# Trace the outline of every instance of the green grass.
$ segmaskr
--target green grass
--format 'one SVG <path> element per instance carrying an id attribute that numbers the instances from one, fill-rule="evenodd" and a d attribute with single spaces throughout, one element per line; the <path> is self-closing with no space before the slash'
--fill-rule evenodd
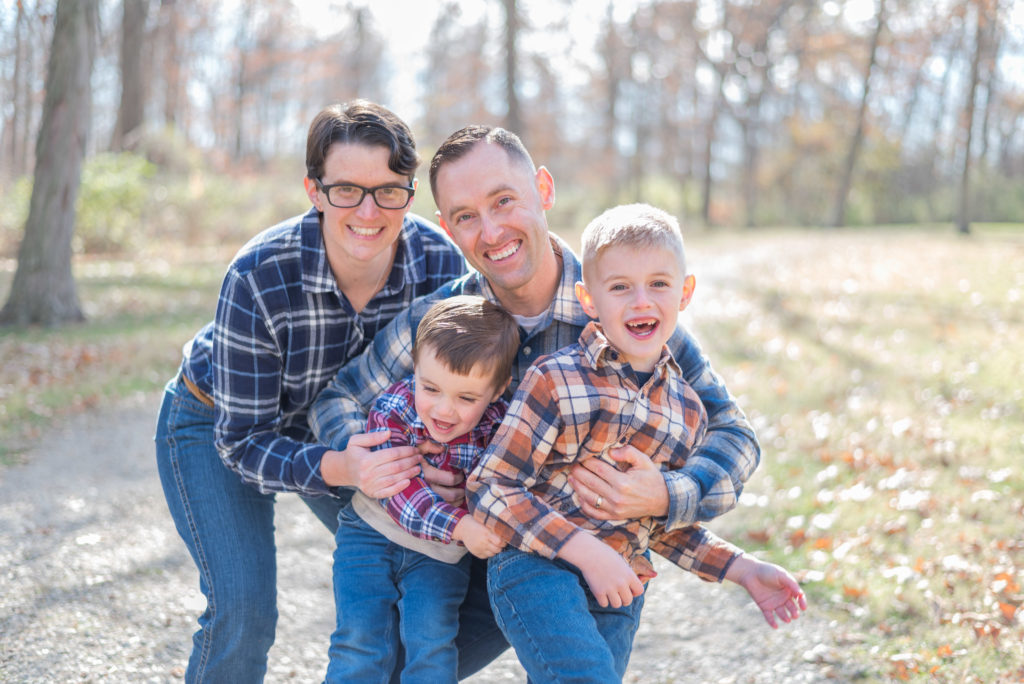
<path id="1" fill-rule="evenodd" d="M 1019 473 L 1024 451 L 1024 352 L 1018 341 L 1024 334 L 1024 232 L 1002 227 L 964 239 L 949 232 L 890 230 L 756 234 L 693 242 L 693 261 L 728 258 L 733 251 L 755 250 L 757 261 L 738 269 L 726 282 L 699 286 L 690 313 L 710 356 L 757 426 L 764 450 L 762 465 L 748 486 L 740 507 L 713 526 L 748 548 L 755 548 L 802 575 L 815 609 L 839 620 L 843 655 L 867 681 L 1017 682 L 1024 678 L 1024 629 L 1022 625 L 1024 482 Z"/>
<path id="2" fill-rule="evenodd" d="M 172 375 L 180 361 L 182 344 L 213 316 L 216 297 L 230 251 L 185 252 L 167 247 L 135 255 L 136 263 L 120 258 L 79 257 L 74 267 L 79 296 L 88 321 L 54 330 L 38 328 L 0 330 L 0 464 L 14 461 L 39 438 L 42 431 L 63 416 L 141 392 L 157 391 Z M 13 261 L 0 265 L 0 292 L 6 294 L 14 269 Z"/>
<path id="3" fill-rule="evenodd" d="M 838 644 L 821 656 L 864 681 L 1007 682 L 1024 680 L 1024 560 L 1024 480 L 1019 472 L 1024 452 L 1024 310 L 1024 228 L 980 225 L 972 238 L 959 238 L 949 226 L 911 230 L 888 227 L 834 231 L 773 230 L 693 233 L 687 242 L 699 285 L 687 315 L 714 364 L 758 429 L 764 456 L 737 509 L 712 524 L 724 536 L 795 571 L 805 584 L 814 614 L 832 622 Z M 14 460 L 60 417 L 136 393 L 158 391 L 178 365 L 181 345 L 212 316 L 217 290 L 231 252 L 197 254 L 163 247 L 128 260 L 80 259 L 75 270 L 89 322 L 57 330 L 0 330 L 0 444 L 7 460 Z M 5 293 L 14 264 L 0 269 L 0 293 Z"/>

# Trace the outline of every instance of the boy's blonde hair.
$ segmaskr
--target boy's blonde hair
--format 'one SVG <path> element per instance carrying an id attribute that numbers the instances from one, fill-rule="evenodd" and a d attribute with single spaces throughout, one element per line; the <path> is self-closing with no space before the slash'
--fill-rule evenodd
<path id="1" fill-rule="evenodd" d="M 502 389 L 511 376 L 519 345 L 518 325 L 513 316 L 501 307 L 479 296 L 457 295 L 436 302 L 431 306 L 418 325 L 412 352 L 414 363 L 418 362 L 420 350 L 429 347 L 440 362 L 455 374 L 466 375 L 478 366 L 491 369 L 494 389 Z"/>
<path id="2" fill-rule="evenodd" d="M 653 248 L 669 250 L 677 256 L 682 274 L 686 274 L 685 252 L 682 234 L 678 221 L 671 214 L 650 205 L 638 203 L 618 206 L 607 210 L 590 222 L 582 233 L 582 260 L 585 274 L 602 252 L 610 247 Z"/>

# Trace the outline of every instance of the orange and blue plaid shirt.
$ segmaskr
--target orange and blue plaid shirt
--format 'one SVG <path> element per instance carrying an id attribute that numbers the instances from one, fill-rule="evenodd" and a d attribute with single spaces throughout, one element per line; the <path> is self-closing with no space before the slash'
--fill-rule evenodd
<path id="1" fill-rule="evenodd" d="M 467 497 L 475 518 L 495 530 L 514 546 L 552 559 L 573 535 L 584 529 L 614 547 L 638 573 L 650 570 L 645 554 L 648 548 L 708 581 L 721 581 L 738 550 L 698 524 L 668 532 L 656 518 L 604 521 L 587 517 L 567 477 L 573 465 L 594 457 L 616 466 L 607 451 L 628 444 L 648 455 L 662 470 L 680 470 L 703 439 L 709 422 L 699 395 L 682 378 L 680 369 L 666 347 L 650 378 L 640 387 L 623 357 L 609 343 L 598 323 L 592 322 L 583 330 L 579 342 L 542 359 L 529 370 L 513 397 L 507 416 L 467 482 Z"/>
<path id="2" fill-rule="evenodd" d="M 477 425 L 467 433 L 446 443 L 439 443 L 433 440 L 416 411 L 414 399 L 414 376 L 409 376 L 388 389 L 378 397 L 368 417 L 367 432 L 388 431 L 391 438 L 373 450 L 402 445 L 414 446 L 428 440 L 442 447 L 441 453 L 424 454 L 424 459 L 433 466 L 445 471 L 466 474 L 474 467 L 505 414 L 508 404 L 501 397 L 488 405 Z M 456 506 L 447 502 L 431 489 L 422 475 L 413 478 L 403 492 L 378 501 L 390 517 L 410 534 L 423 539 L 451 543 L 453 529 L 467 512 L 465 506 Z"/>

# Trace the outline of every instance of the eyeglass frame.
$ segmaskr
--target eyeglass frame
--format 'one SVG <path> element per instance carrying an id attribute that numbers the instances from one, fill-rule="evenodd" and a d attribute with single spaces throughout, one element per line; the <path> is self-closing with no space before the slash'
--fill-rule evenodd
<path id="1" fill-rule="evenodd" d="M 341 209 L 352 208 L 360 206 L 365 199 L 366 195 L 370 194 L 377 207 L 383 210 L 397 210 L 404 209 L 409 206 L 413 199 L 415 194 L 415 185 L 404 186 L 393 184 L 385 184 L 368 188 L 351 182 L 345 182 L 326 185 L 322 182 L 322 179 L 316 179 L 317 184 L 331 206 Z M 361 189 L 362 194 L 356 203 L 344 206 L 340 206 L 331 201 L 329 191 L 334 187 L 341 187 L 343 186 Z M 383 189 L 396 189 L 407 190 L 409 194 L 406 203 L 399 207 L 386 207 L 380 204 L 376 196 L 376 191 Z"/>

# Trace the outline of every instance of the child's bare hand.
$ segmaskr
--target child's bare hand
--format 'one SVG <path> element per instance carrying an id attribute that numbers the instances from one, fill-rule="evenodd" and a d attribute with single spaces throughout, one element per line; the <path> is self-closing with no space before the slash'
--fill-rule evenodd
<path id="1" fill-rule="evenodd" d="M 467 514 L 457 524 L 453 531 L 452 538 L 464 544 L 471 554 L 481 559 L 485 559 L 495 555 L 504 548 L 504 543 L 500 536 Z"/>
<path id="2" fill-rule="evenodd" d="M 750 556 L 745 555 L 735 561 L 733 565 L 741 564 L 734 579 L 731 567 L 729 578 L 744 587 L 761 610 L 765 619 L 773 629 L 777 628 L 776 616 L 786 623 L 798 618 L 801 612 L 807 609 L 806 598 L 795 579 L 789 572 L 777 565 L 759 560 Z"/>
<path id="3" fill-rule="evenodd" d="M 613 549 L 589 533 L 581 532 L 572 536 L 559 552 L 560 556 L 580 569 L 594 597 L 602 607 L 610 606 L 616 608 L 630 605 L 635 597 L 643 594 L 644 586 L 625 560 Z"/>

